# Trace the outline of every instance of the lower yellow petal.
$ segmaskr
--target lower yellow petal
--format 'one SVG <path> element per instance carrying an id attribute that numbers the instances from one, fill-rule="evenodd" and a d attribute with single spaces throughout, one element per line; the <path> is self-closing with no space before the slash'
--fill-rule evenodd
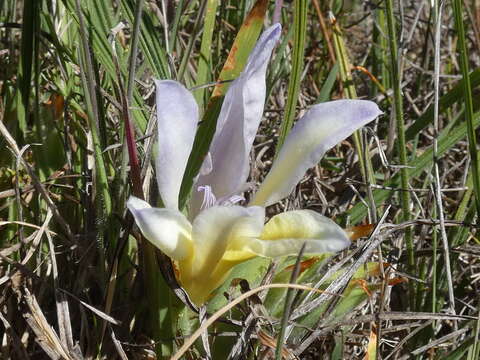
<path id="1" fill-rule="evenodd" d="M 178 262 L 180 275 L 179 280 L 195 304 L 200 305 L 204 303 L 215 289 L 220 286 L 235 265 L 256 255 L 251 253 L 235 257 L 228 255 L 235 252 L 242 253 L 243 239 L 258 237 L 263 229 L 264 211 L 263 207 L 252 207 L 246 208 L 238 206 L 215 206 L 202 211 L 195 219 L 193 223 L 193 231 L 194 251 L 192 257 Z"/>

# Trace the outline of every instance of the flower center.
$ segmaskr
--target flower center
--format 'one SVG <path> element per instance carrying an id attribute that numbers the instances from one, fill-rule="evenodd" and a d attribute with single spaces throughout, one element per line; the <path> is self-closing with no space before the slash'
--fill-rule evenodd
<path id="1" fill-rule="evenodd" d="M 212 190 L 211 186 L 207 185 L 197 187 L 198 191 L 203 191 L 204 195 L 202 204 L 201 205 L 200 210 L 204 210 L 208 208 L 216 205 L 225 206 L 232 206 L 246 199 L 240 195 L 234 195 L 217 199 L 215 195 Z"/>
<path id="2" fill-rule="evenodd" d="M 204 210 L 215 205 L 217 201 L 215 196 L 210 185 L 205 185 L 203 186 L 199 186 L 197 189 L 204 192 L 204 196 L 203 201 L 201 205 L 200 210 Z"/>

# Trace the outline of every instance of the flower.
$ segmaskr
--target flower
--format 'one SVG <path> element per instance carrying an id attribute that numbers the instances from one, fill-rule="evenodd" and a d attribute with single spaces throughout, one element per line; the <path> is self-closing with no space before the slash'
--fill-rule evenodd
<path id="1" fill-rule="evenodd" d="M 202 305 L 217 287 L 222 284 L 234 266 L 256 256 L 273 257 L 297 254 L 305 242 L 305 254 L 333 253 L 345 248 L 351 243 L 344 230 L 331 220 L 313 211 L 307 210 L 290 211 L 274 216 L 265 224 L 265 207 L 288 196 L 307 170 L 318 163 L 326 151 L 381 114 L 375 103 L 361 100 L 342 100 L 323 103 L 311 107 L 292 129 L 270 171 L 247 207 L 235 205 L 243 199 L 242 194 L 248 188 L 247 181 L 250 168 L 249 155 L 262 116 L 266 91 L 265 78 L 268 61 L 281 33 L 281 26 L 277 23 L 263 33 L 252 52 L 242 73 L 231 85 L 225 97 L 210 148 L 194 186 L 189 208 L 189 219 L 178 210 L 178 200 L 180 187 L 194 139 L 198 120 L 198 107 L 191 93 L 178 82 L 167 80 L 156 80 L 156 95 L 158 130 L 158 155 L 156 161 L 157 183 L 165 208 L 154 208 L 144 201 L 132 196 L 127 204 L 145 238 L 173 259 L 178 270 L 178 279 L 194 303 Z"/>

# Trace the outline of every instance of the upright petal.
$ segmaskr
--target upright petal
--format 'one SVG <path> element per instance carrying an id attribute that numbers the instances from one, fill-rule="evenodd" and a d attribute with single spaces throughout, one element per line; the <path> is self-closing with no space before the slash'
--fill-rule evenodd
<path id="1" fill-rule="evenodd" d="M 178 209 L 178 200 L 180 188 L 190 153 L 192 149 L 198 121 L 198 107 L 192 94 L 182 85 L 176 81 L 168 80 L 156 80 L 156 99 L 158 130 L 158 155 L 156 161 L 156 173 L 159 192 L 166 207 L 172 209 Z"/>
<path id="2" fill-rule="evenodd" d="M 263 33 L 252 52 L 242 73 L 230 86 L 225 97 L 217 123 L 216 131 L 210 149 L 212 165 L 212 171 L 199 177 L 197 185 L 210 185 L 217 199 L 234 195 L 242 188 L 248 176 L 249 170 L 249 155 L 263 112 L 266 92 L 265 77 L 267 66 L 271 53 L 281 34 L 281 26 L 277 24 L 269 28 Z M 202 195 L 197 193 L 194 188 L 194 202 L 201 203 Z"/>
<path id="3" fill-rule="evenodd" d="M 259 237 L 263 228 L 264 214 L 264 209 L 260 207 L 245 208 L 238 206 L 223 207 L 215 206 L 202 211 L 195 219 L 193 223 L 193 237 L 195 244 L 195 253 L 192 261 L 179 262 L 180 278 L 182 285 L 187 291 L 194 302 L 200 304 L 204 302 L 215 288 L 219 286 L 228 274 L 230 269 L 238 262 L 232 262 L 224 263 L 223 258 L 233 239 L 242 238 Z"/>
<path id="4" fill-rule="evenodd" d="M 131 196 L 127 203 L 127 207 L 133 215 L 137 224 L 145 238 L 171 258 L 178 261 L 191 257 L 193 253 L 193 243 L 191 238 L 192 226 L 182 213 L 176 210 L 161 208 L 153 208 L 146 202 L 138 198 Z"/>
<path id="5" fill-rule="evenodd" d="M 298 253 L 305 242 L 304 254 L 317 254 L 338 252 L 349 246 L 350 242 L 348 236 L 345 231 L 330 219 L 310 210 L 296 210 L 282 213 L 273 217 L 266 225 L 259 239 L 252 239 L 244 244 L 244 251 L 250 251 L 258 255 L 268 257 L 274 257 L 299 254 Z"/>
<path id="6" fill-rule="evenodd" d="M 373 120 L 382 113 L 376 104 L 370 101 L 358 100 L 339 100 L 315 105 L 298 121 L 287 138 L 276 159 L 270 171 L 252 200 L 251 205 L 257 205 L 268 206 L 288 196 L 304 175 L 307 169 L 317 164 L 325 153 L 329 149 L 349 136 L 356 130 Z"/>

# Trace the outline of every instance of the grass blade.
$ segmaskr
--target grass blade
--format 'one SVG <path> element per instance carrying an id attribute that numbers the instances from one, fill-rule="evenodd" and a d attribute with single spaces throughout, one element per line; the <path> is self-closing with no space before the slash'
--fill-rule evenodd
<path id="1" fill-rule="evenodd" d="M 294 2 L 294 18 L 293 22 L 294 30 L 294 37 L 292 57 L 292 70 L 290 76 L 288 88 L 288 94 L 284 117 L 281 126 L 278 141 L 276 147 L 276 153 L 277 155 L 293 125 L 296 112 L 296 106 L 300 92 L 301 78 L 303 70 L 305 43 L 307 24 L 307 0 L 298 0 Z"/>
<path id="2" fill-rule="evenodd" d="M 390 55 L 391 79 L 394 95 L 394 112 L 396 125 L 396 129 L 398 141 L 398 150 L 400 165 L 407 166 L 407 159 L 405 133 L 402 95 L 401 91 L 400 74 L 398 65 L 399 63 L 396 26 L 394 17 L 392 0 L 386 0 L 386 14 L 388 31 Z M 405 238 L 408 257 L 408 268 L 411 273 L 415 273 L 415 256 L 412 230 L 408 227 L 405 231 Z M 407 222 L 410 218 L 410 195 L 409 191 L 401 191 L 402 220 Z M 401 186 L 404 190 L 409 188 L 409 173 L 406 167 L 400 169 Z M 415 297 L 414 294 L 413 282 L 410 282 L 410 305 L 413 306 Z"/>
<path id="3" fill-rule="evenodd" d="M 213 33 L 217 9 L 219 2 L 218 0 L 208 0 L 207 4 L 201 45 L 198 63 L 198 68 L 196 82 L 196 86 L 200 86 L 209 82 L 209 71 L 211 71 L 211 52 Z M 200 88 L 195 93 L 195 98 L 200 108 L 203 108 L 204 102 L 205 88 Z"/>
<path id="4" fill-rule="evenodd" d="M 453 0 L 453 9 L 458 38 L 458 44 L 460 52 L 460 66 L 463 79 L 463 97 L 465 104 L 465 118 L 467 125 L 467 134 L 469 145 L 469 151 L 471 159 L 471 164 L 473 176 L 473 181 L 474 193 L 478 216 L 480 213 L 480 181 L 478 157 L 476 136 L 473 121 L 474 116 L 472 95 L 472 91 L 470 81 L 468 63 L 468 54 L 465 37 L 465 32 L 463 18 L 462 1 L 458 0 Z"/>

